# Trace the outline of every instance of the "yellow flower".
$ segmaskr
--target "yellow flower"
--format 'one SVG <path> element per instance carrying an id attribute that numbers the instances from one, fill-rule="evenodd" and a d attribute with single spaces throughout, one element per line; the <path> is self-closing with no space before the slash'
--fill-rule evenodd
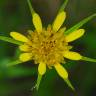
<path id="1" fill-rule="evenodd" d="M 66 17 L 65 13 L 64 11 L 59 13 L 54 21 L 53 26 L 49 26 L 45 29 L 42 28 L 42 23 L 39 15 L 36 13 L 33 14 L 33 23 L 36 29 L 34 32 L 30 32 L 26 37 L 17 32 L 11 32 L 10 35 L 15 39 L 19 41 L 21 41 L 25 43 L 19 47 L 22 52 L 25 52 L 20 55 L 20 60 L 23 61 L 34 60 L 36 63 L 37 65 L 38 63 L 40 68 L 38 68 L 39 74 L 43 75 L 46 71 L 46 66 L 50 67 L 49 68 L 53 66 L 57 71 L 60 76 L 64 78 L 68 78 L 68 76 L 67 71 L 63 68 L 62 70 L 62 67 L 61 62 L 62 64 L 65 60 L 64 57 L 73 60 L 80 60 L 82 57 L 79 53 L 70 51 L 70 45 L 68 43 L 73 41 L 81 37 L 84 33 L 84 29 L 81 29 L 77 30 L 66 36 L 64 33 L 64 28 L 59 29 L 62 25 Z M 64 74 L 63 72 L 64 70 Z M 43 71 L 45 72 L 42 72 Z"/>
<path id="2" fill-rule="evenodd" d="M 29 35 L 25 36 L 17 32 L 12 32 L 10 33 L 11 37 L 12 37 L 16 40 L 23 42 L 23 45 L 20 45 L 19 48 L 23 53 L 19 56 L 20 61 L 25 62 L 25 61 L 34 60 L 36 64 L 39 64 L 38 69 L 38 71 L 41 76 L 45 74 L 47 66 L 49 69 L 54 67 L 56 70 L 59 76 L 63 78 L 66 82 L 66 79 L 68 84 L 68 73 L 64 67 L 63 68 L 62 63 L 65 63 L 66 65 L 66 58 L 72 60 L 81 60 L 82 58 L 82 57 L 79 53 L 71 51 L 71 45 L 69 43 L 79 38 L 84 35 L 85 30 L 83 29 L 78 29 L 74 31 L 67 35 L 65 33 L 66 28 L 62 26 L 66 18 L 66 12 L 62 10 L 58 13 L 52 25 L 48 25 L 48 27 L 47 28 L 43 28 L 41 19 L 39 15 L 35 12 L 30 4 L 29 0 L 28 0 L 29 6 L 31 10 L 32 16 L 32 21 L 35 28 L 36 29 L 32 31 L 30 30 L 29 29 L 28 34 Z M 69 86 L 74 89 L 71 84 L 69 81 Z"/>

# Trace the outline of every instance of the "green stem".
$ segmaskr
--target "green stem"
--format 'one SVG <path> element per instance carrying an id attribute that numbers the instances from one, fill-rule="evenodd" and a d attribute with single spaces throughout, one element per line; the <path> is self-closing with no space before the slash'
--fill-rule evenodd
<path id="1" fill-rule="evenodd" d="M 0 36 L 0 40 L 1 40 L 11 43 L 19 45 L 20 45 L 24 44 L 21 42 L 8 37 L 2 36 Z"/>
<path id="2" fill-rule="evenodd" d="M 31 13 L 33 15 L 35 12 L 30 1 L 31 0 L 27 0 L 28 5 Z"/>
<path id="3" fill-rule="evenodd" d="M 96 59 L 88 58 L 90 57 L 85 57 L 83 56 L 81 60 L 93 62 L 96 62 Z"/>
<path id="4" fill-rule="evenodd" d="M 40 83 L 42 79 L 42 75 L 38 74 L 37 82 L 36 87 L 37 91 L 38 91 L 40 84 Z"/>
<path id="5" fill-rule="evenodd" d="M 65 0 L 61 7 L 59 11 L 60 12 L 64 11 L 65 8 L 68 2 L 68 0 Z"/>

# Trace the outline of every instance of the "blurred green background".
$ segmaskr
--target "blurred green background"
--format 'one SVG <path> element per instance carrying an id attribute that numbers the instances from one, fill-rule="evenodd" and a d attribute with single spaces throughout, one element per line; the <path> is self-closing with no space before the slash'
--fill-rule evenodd
<path id="1" fill-rule="evenodd" d="M 39 96 L 96 96 L 96 63 L 82 61 L 76 62 L 78 61 L 67 61 L 66 65 L 65 66 L 69 73 L 69 77 L 74 87 L 76 88 L 76 92 L 73 92 L 66 84 L 58 75 L 54 69 L 50 70 L 48 70 L 41 83 L 39 93 L 38 91 Z M 33 62 L 29 62 L 17 65 L 9 68 L 5 67 L 6 64 L 11 61 L 15 59 L 13 58 L 18 58 L 19 52 L 17 48 L 18 46 L 2 41 L 0 41 L 0 96 L 34 96 L 35 90 L 31 90 L 31 89 L 34 85 L 36 83 L 37 75 L 37 65 L 34 65 Z M 10 31 L 15 31 L 20 32 L 24 34 L 26 34 L 27 30 L 30 29 L 34 29 L 31 20 L 31 16 L 29 8 L 26 0 L 1 0 L 0 3 L 0 35 L 9 36 Z M 67 28 L 69 28 L 84 18 L 94 13 L 96 13 L 96 0 L 69 0 L 69 2 L 66 8 L 67 14 L 67 18 L 65 22 L 64 27 L 66 24 Z M 86 25 L 81 28 L 86 28 L 86 32 L 84 36 L 76 41 L 71 43 L 74 47 L 73 49 L 76 51 L 81 53 L 82 55 L 94 58 L 96 58 L 96 18 L 87 23 Z M 60 6 L 64 1 L 65 0 L 32 0 L 32 4 L 34 8 L 40 15 L 42 19 L 43 25 L 45 26 L 48 24 L 52 23 L 57 13 Z"/>

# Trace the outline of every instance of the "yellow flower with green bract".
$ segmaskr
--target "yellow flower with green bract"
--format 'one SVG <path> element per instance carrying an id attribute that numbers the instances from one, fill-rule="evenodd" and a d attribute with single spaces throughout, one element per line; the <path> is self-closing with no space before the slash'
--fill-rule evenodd
<path id="1" fill-rule="evenodd" d="M 64 79 L 64 80 L 68 85 L 70 87 L 74 90 L 74 88 L 68 78 L 68 73 L 65 68 L 64 68 L 62 64 L 66 64 L 66 58 L 72 60 L 83 60 L 87 61 L 96 62 L 96 60 L 91 58 L 85 57 L 78 53 L 71 50 L 72 48 L 72 47 L 69 43 L 79 38 L 84 35 L 85 31 L 84 29 L 80 29 L 81 26 L 90 20 L 94 17 L 96 16 L 96 14 L 94 14 L 86 18 L 79 23 L 74 26 L 71 28 L 67 30 L 66 27 L 62 27 L 63 24 L 66 18 L 66 13 L 64 10 L 64 9 L 66 5 L 68 0 L 65 0 L 64 4 L 61 7 L 53 23 L 54 24 L 49 24 L 47 28 L 44 28 L 42 24 L 42 22 L 40 16 L 36 13 L 32 7 L 32 6 L 29 0 L 27 0 L 28 2 L 29 7 L 32 15 L 32 21 L 35 28 L 35 30 L 28 30 L 28 34 L 29 35 L 25 36 L 17 32 L 10 32 L 10 36 L 16 40 L 23 43 L 16 43 L 20 45 L 19 48 L 22 52 L 22 53 L 19 58 L 19 59 L 21 62 L 25 62 L 30 60 L 34 60 L 36 65 L 37 63 L 38 65 L 38 77 L 36 86 L 37 90 L 38 90 L 40 82 L 42 78 L 42 77 L 46 72 L 47 67 L 49 69 L 50 69 L 54 67 L 60 77 Z M 7 41 L 12 42 L 8 39 L 4 41 Z M 14 43 L 13 41 L 12 43 Z"/>

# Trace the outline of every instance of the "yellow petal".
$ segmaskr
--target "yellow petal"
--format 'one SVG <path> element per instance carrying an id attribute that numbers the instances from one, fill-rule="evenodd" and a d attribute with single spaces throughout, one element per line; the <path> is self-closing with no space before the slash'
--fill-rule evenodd
<path id="1" fill-rule="evenodd" d="M 68 78 L 68 74 L 66 70 L 62 65 L 58 63 L 59 64 L 55 64 L 54 66 L 56 70 L 60 77 L 64 78 L 62 79 L 67 79 Z"/>
<path id="2" fill-rule="evenodd" d="M 79 53 L 70 51 L 65 51 L 64 53 L 64 57 L 72 60 L 80 60 L 82 57 Z"/>
<path id="3" fill-rule="evenodd" d="M 29 53 L 22 53 L 19 58 L 22 62 L 25 62 L 31 60 L 32 55 Z"/>
<path id="4" fill-rule="evenodd" d="M 42 30 L 42 23 L 40 17 L 37 13 L 35 13 L 31 16 L 33 16 L 33 19 L 32 19 L 35 29 L 36 27 L 37 32 L 41 32 Z"/>
<path id="5" fill-rule="evenodd" d="M 28 45 L 25 44 L 20 46 L 19 47 L 20 50 L 25 52 L 30 50 Z"/>
<path id="6" fill-rule="evenodd" d="M 66 36 L 65 40 L 67 41 L 65 42 L 70 42 L 75 40 L 79 38 L 83 35 L 84 35 L 85 30 L 84 29 L 80 29 L 78 30 L 73 32 Z"/>
<path id="7" fill-rule="evenodd" d="M 10 36 L 14 38 L 16 40 L 23 42 L 28 42 L 28 38 L 21 34 L 17 32 L 10 32 Z"/>
<path id="8" fill-rule="evenodd" d="M 59 13 L 56 18 L 54 22 L 53 23 L 53 30 L 57 32 L 62 25 L 65 20 L 66 16 L 66 13 L 63 11 Z"/>
<path id="9" fill-rule="evenodd" d="M 46 71 L 46 64 L 44 62 L 40 62 L 39 66 L 38 67 L 38 71 L 40 75 L 44 75 Z"/>

